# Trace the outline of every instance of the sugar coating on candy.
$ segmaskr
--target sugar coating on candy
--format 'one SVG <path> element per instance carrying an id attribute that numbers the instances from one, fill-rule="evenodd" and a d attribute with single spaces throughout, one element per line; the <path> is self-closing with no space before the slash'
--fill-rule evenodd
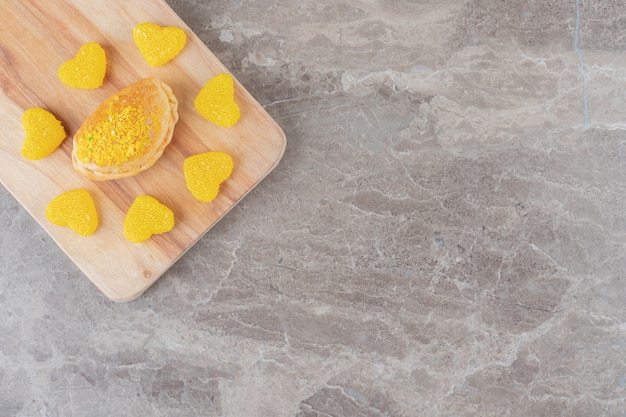
<path id="1" fill-rule="evenodd" d="M 98 215 L 94 201 L 88 191 L 84 189 L 75 189 L 61 194 L 53 199 L 48 205 L 45 212 L 46 217 L 50 223 L 59 226 L 64 226 L 68 227 L 76 233 L 82 236 L 90 236 L 98 229 Z"/>
<path id="2" fill-rule="evenodd" d="M 131 205 L 124 219 L 123 228 L 124 235 L 130 242 L 142 242 L 148 240 L 152 235 L 169 232 L 175 226 L 174 212 L 152 196 L 144 195 L 136 198 Z"/>
<path id="3" fill-rule="evenodd" d="M 194 107 L 204 118 L 222 127 L 230 127 L 236 124 L 240 117 L 240 110 L 234 99 L 234 81 L 231 75 L 224 73 L 215 76 L 205 84 L 196 97 L 194 101 Z"/>
<path id="4" fill-rule="evenodd" d="M 233 170 L 233 160 L 228 154 L 221 152 L 207 152 L 188 157 L 184 160 L 183 169 L 187 187 L 196 199 L 203 202 L 212 202 L 218 195 L 220 186 L 225 180 L 229 178 Z"/>
<path id="5" fill-rule="evenodd" d="M 186 33 L 181 29 L 173 26 L 161 27 L 152 23 L 147 22 L 136 25 L 133 29 L 133 39 L 141 54 L 144 59 L 150 66 L 154 67 L 163 65 L 175 58 L 182 50 L 186 42 Z"/>
<path id="6" fill-rule="evenodd" d="M 56 150 L 67 136 L 64 128 L 59 120 L 51 113 L 41 108 L 32 108 L 26 110 L 23 114 L 22 119 L 22 123 L 25 134 L 25 138 L 20 152 L 26 158 L 32 160 L 37 160 L 42 159 Z"/>
<path id="7" fill-rule="evenodd" d="M 106 113 L 107 117 L 101 119 L 99 123 L 89 127 L 82 134 L 76 138 L 77 142 L 76 157 L 82 161 L 92 161 L 99 166 L 115 166 L 141 155 L 151 139 L 149 135 L 151 131 L 156 138 L 160 133 L 160 123 L 149 123 L 161 118 L 162 112 L 157 113 L 153 112 L 146 113 L 140 102 L 136 100 L 132 102 L 122 96 L 117 96 L 109 101 Z"/>
<path id="8" fill-rule="evenodd" d="M 94 89 L 102 86 L 105 77 L 107 61 L 104 49 L 97 42 L 90 42 L 81 46 L 75 57 L 65 62 L 59 67 L 58 76 L 63 83 L 70 87 L 81 89 Z"/>

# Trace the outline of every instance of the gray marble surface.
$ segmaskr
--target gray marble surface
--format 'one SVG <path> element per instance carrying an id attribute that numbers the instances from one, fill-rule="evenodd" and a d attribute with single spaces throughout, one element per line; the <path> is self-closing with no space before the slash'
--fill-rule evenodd
<path id="1" fill-rule="evenodd" d="M 441 0 L 247 1 L 169 0 L 174 9 L 285 130 L 289 142 L 281 164 L 138 300 L 124 304 L 111 303 L 90 283 L 3 187 L 0 191 L 0 416 L 226 416 L 230 417 L 535 416 L 626 416 L 626 105 L 626 4 L 621 0 Z"/>

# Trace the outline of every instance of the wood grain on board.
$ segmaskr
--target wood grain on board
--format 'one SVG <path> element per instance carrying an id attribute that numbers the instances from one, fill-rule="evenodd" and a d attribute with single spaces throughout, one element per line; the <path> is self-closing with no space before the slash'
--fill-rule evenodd
<path id="1" fill-rule="evenodd" d="M 183 254 L 277 165 L 284 152 L 286 139 L 280 128 L 236 79 L 235 99 L 241 110 L 241 120 L 231 128 L 219 127 L 202 118 L 193 107 L 193 99 L 212 76 L 229 71 L 162 0 L 123 1 L 60 0 L 52 3 L 33 0 L 3 1 L 0 43 L 0 176 L 2 183 L 38 222 L 93 283 L 111 300 L 122 302 L 136 299 L 151 285 Z M 119 180 L 99 182 L 89 180 L 74 171 L 71 162 L 71 138 L 90 113 L 105 99 L 127 85 L 152 75 L 169 84 L 179 101 L 179 121 L 175 127 L 173 139 L 160 160 L 150 169 L 134 177 Z M 212 203 L 202 203 L 194 199 L 186 187 L 182 170 L 183 161 L 187 156 L 207 151 L 224 151 L 233 157 L 235 167 L 232 175 L 221 187 L 219 196 Z M 45 218 L 45 206 L 58 194 L 76 188 L 84 188 L 90 191 L 96 202 L 100 218 L 100 227 L 94 235 L 86 237 L 78 236 L 67 228 L 52 225 Z M 53 154 L 39 161 L 29 161 L 20 155 L 24 134 L 20 119 L 25 109 L 42 106 L 60 118 L 68 133 L 68 138 Z M 123 217 L 135 197 L 146 194 L 153 196 L 172 209 L 175 214 L 176 226 L 171 232 L 154 236 L 144 243 L 130 243 L 122 234 Z M 142 21 L 183 28 L 187 35 L 187 44 L 179 56 L 163 66 L 152 68 L 144 61 L 132 39 L 132 28 Z M 85 42 L 97 42 L 106 50 L 108 63 L 104 86 L 94 90 L 78 90 L 65 86 L 57 76 L 58 67 L 73 56 Z M 25 259 L 34 254 L 24 253 Z"/>

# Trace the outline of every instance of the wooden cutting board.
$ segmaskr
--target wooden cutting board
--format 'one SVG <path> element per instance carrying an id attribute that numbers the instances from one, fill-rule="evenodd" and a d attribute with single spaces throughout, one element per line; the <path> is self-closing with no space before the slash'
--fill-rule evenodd
<path id="1" fill-rule="evenodd" d="M 284 152 L 286 141 L 283 131 L 245 89 L 235 79 L 235 100 L 241 108 L 241 120 L 232 128 L 219 127 L 202 118 L 193 107 L 195 96 L 211 77 L 228 71 L 163 0 L 60 0 L 53 2 L 34 0 L 2 1 L 2 24 L 0 28 L 0 120 L 0 178 L 3 184 L 48 233 L 93 283 L 111 300 L 122 302 L 137 298 L 201 237 L 277 165 Z M 155 76 L 170 85 L 178 99 L 180 119 L 175 128 L 173 139 L 160 160 L 150 169 L 134 177 L 120 180 L 99 182 L 89 180 L 73 171 L 71 160 L 72 137 L 82 123 L 98 104 L 125 86 L 148 76 Z M 231 155 L 235 165 L 232 176 L 221 186 L 219 197 L 211 203 L 202 203 L 194 199 L 185 184 L 182 166 L 185 157 L 207 151 L 222 151 Z M 86 188 L 95 199 L 100 218 L 100 227 L 94 235 L 83 238 L 67 228 L 51 225 L 45 217 L 45 207 L 57 195 L 75 188 Z M 61 120 L 69 136 L 53 154 L 39 161 L 28 161 L 19 153 L 25 135 L 20 120 L 25 109 L 42 106 Z M 136 196 L 150 194 L 173 210 L 177 224 L 171 232 L 154 236 L 144 243 L 129 243 L 122 234 L 123 217 Z M 132 27 L 142 22 L 181 27 L 187 33 L 187 42 L 181 54 L 164 66 L 152 68 L 143 60 L 132 38 Z M 103 86 L 95 90 L 78 90 L 65 86 L 57 77 L 59 65 L 73 57 L 85 42 L 97 42 L 105 49 L 108 61 L 107 74 Z M 37 255 L 25 252 L 24 258 Z"/>

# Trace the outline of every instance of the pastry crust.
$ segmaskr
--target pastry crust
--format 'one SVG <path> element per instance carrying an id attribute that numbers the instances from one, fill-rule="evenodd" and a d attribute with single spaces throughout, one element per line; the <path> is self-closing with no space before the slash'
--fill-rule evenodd
<path id="1" fill-rule="evenodd" d="M 145 78 L 121 90 L 100 104 L 77 131 L 73 139 L 72 161 L 75 170 L 93 180 L 110 180 L 133 176 L 151 167 L 162 155 L 166 147 L 171 141 L 175 124 L 178 120 L 178 101 L 169 86 L 156 78 Z"/>

